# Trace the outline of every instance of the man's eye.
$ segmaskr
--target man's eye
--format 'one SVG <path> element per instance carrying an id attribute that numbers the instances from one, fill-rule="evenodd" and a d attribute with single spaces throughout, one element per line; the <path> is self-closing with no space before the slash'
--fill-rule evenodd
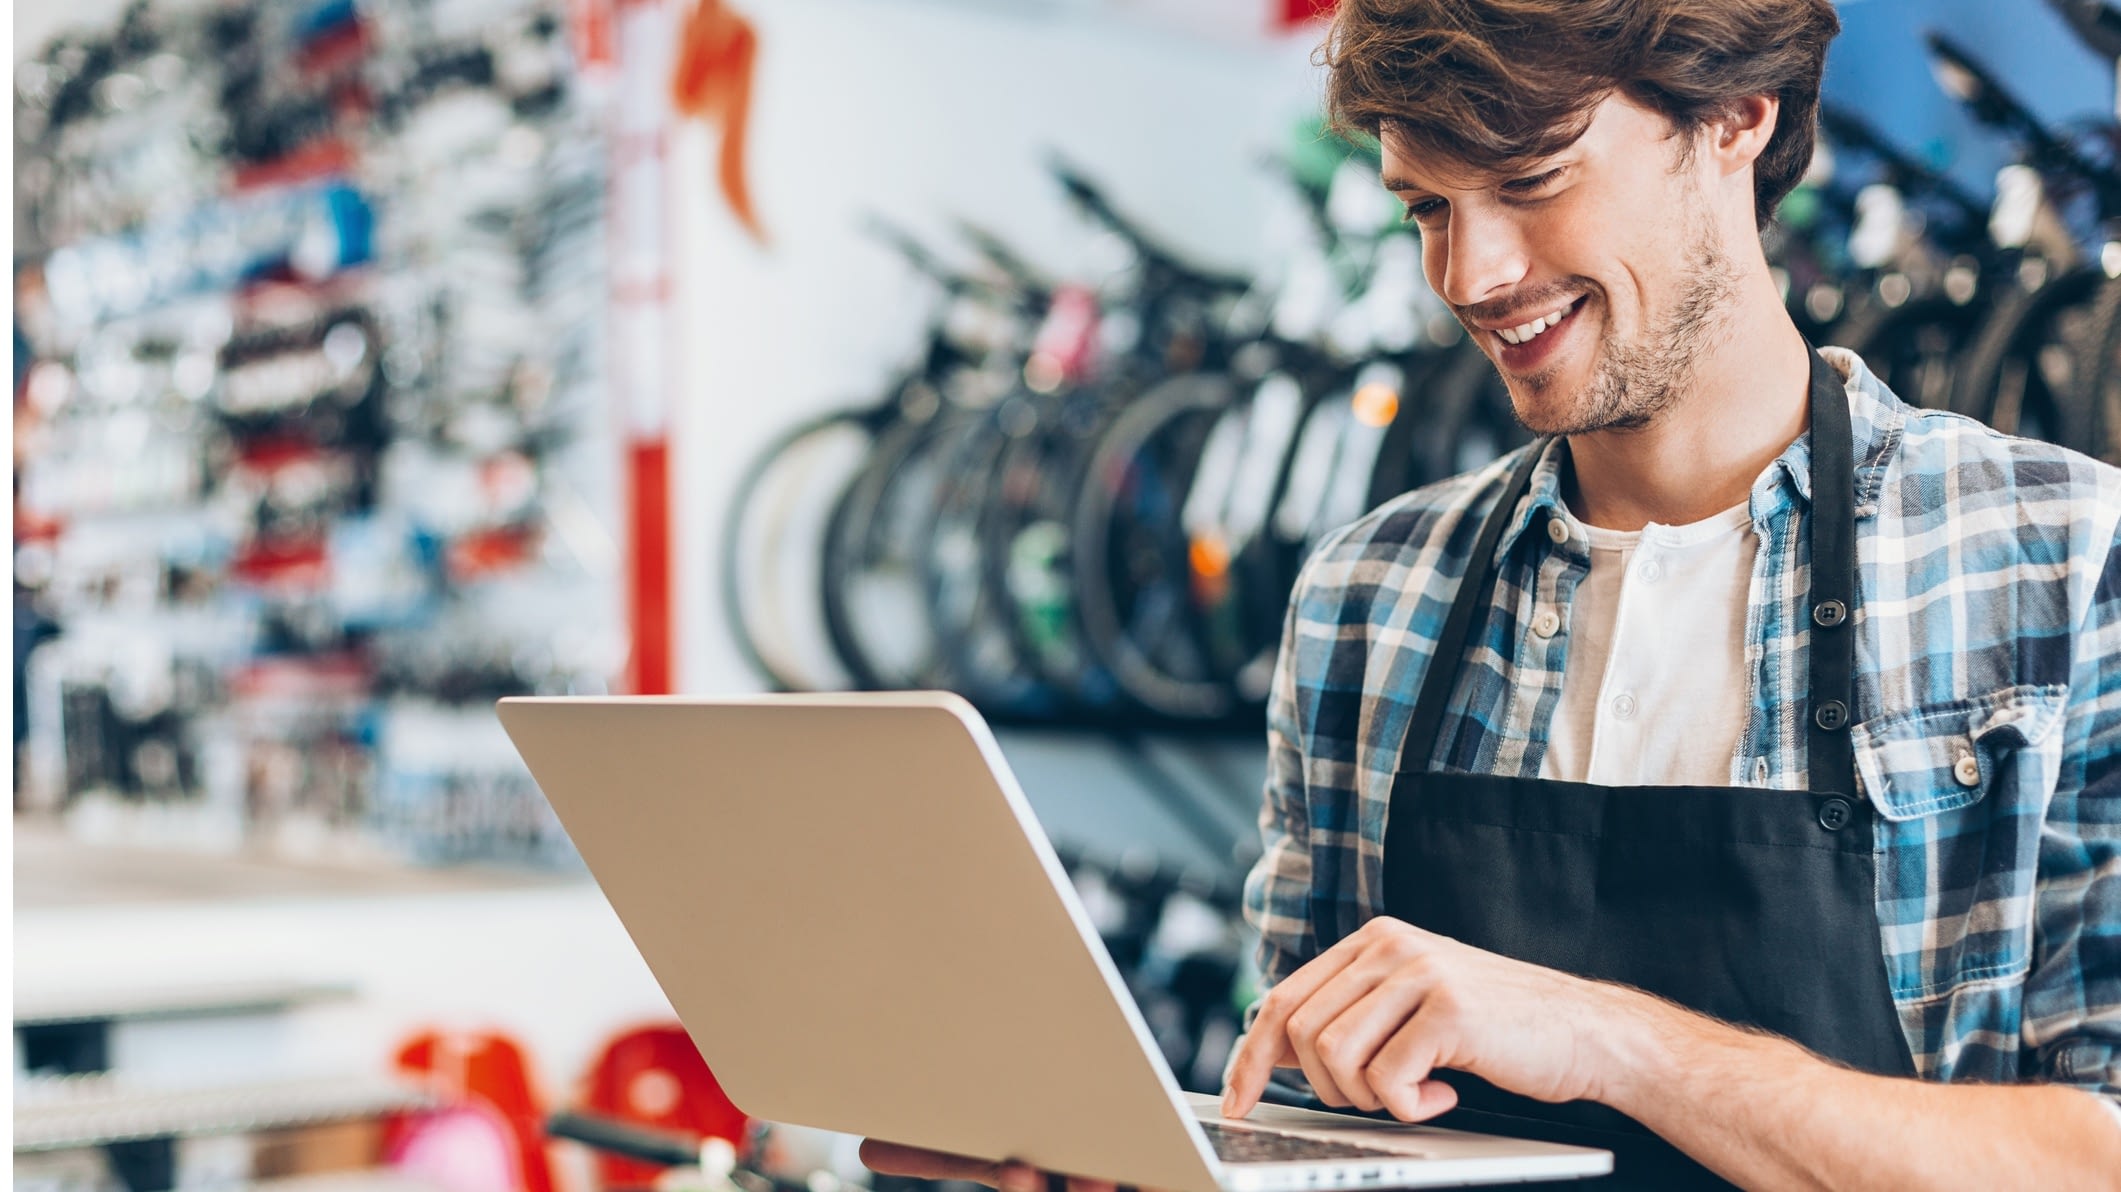
<path id="1" fill-rule="evenodd" d="M 1424 199 L 1408 205 L 1401 222 L 1420 222 L 1442 211 L 1445 205 L 1441 199 Z"/>
<path id="2" fill-rule="evenodd" d="M 1538 175 L 1512 180 L 1504 184 L 1503 189 L 1514 195 L 1523 196 L 1536 193 L 1544 188 L 1562 173 L 1562 168 L 1558 167 Z"/>

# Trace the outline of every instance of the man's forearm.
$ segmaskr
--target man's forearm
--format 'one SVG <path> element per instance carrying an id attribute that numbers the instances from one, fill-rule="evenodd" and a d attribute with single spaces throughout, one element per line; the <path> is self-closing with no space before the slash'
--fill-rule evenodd
<path id="1" fill-rule="evenodd" d="M 1616 990 L 1611 1072 L 1599 1096 L 1724 1176 L 1747 1188 L 1828 1187 L 1837 1189 L 1976 1188 L 2121 1188 L 2121 1122 L 2089 1093 L 2062 1086 L 1948 1085 L 1876 1076 L 1837 1067 L 1785 1040 L 1740 1030 L 1632 990 Z"/>

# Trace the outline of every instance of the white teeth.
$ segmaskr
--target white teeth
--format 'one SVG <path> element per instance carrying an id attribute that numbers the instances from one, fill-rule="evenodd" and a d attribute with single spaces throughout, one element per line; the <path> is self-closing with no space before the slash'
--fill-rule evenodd
<path id="1" fill-rule="evenodd" d="M 1573 302 L 1547 315 L 1528 323 L 1505 329 L 1498 329 L 1496 334 L 1508 344 L 1519 345 L 1529 341 L 1558 323 L 1567 315 L 1573 304 Z"/>

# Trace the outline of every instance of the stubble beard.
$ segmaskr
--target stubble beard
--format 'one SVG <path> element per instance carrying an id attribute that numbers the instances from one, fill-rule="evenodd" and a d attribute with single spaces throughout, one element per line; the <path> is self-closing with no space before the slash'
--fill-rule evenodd
<path id="1" fill-rule="evenodd" d="M 1678 401 L 1694 380 L 1696 361 L 1726 333 L 1739 285 L 1737 269 L 1716 234 L 1703 203 L 1687 202 L 1684 260 L 1696 262 L 1683 276 L 1678 298 L 1650 330 L 1633 343 L 1621 340 L 1608 322 L 1598 345 L 1592 375 L 1575 399 L 1555 403 L 1549 392 L 1559 384 L 1558 369 L 1547 369 L 1516 380 L 1531 393 L 1549 400 L 1513 400 L 1519 419 L 1536 434 L 1569 436 L 1605 431 L 1635 432 L 1651 425 Z M 1594 295 L 1603 303 L 1603 291 L 1594 287 Z"/>

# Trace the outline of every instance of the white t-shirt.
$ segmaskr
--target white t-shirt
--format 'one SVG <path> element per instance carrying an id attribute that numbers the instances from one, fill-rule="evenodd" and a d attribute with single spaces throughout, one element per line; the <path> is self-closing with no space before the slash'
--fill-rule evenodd
<path id="1" fill-rule="evenodd" d="M 1635 533 L 1590 527 L 1569 516 L 1570 533 L 1588 538 L 1592 560 L 1567 612 L 1567 654 L 1563 682 L 1540 777 L 1615 786 L 1731 786 L 1745 778 L 1734 772 L 1734 757 L 1749 717 L 1751 690 L 1746 663 L 1746 616 L 1758 541 L 1744 504 L 1686 526 L 1649 525 Z"/>

